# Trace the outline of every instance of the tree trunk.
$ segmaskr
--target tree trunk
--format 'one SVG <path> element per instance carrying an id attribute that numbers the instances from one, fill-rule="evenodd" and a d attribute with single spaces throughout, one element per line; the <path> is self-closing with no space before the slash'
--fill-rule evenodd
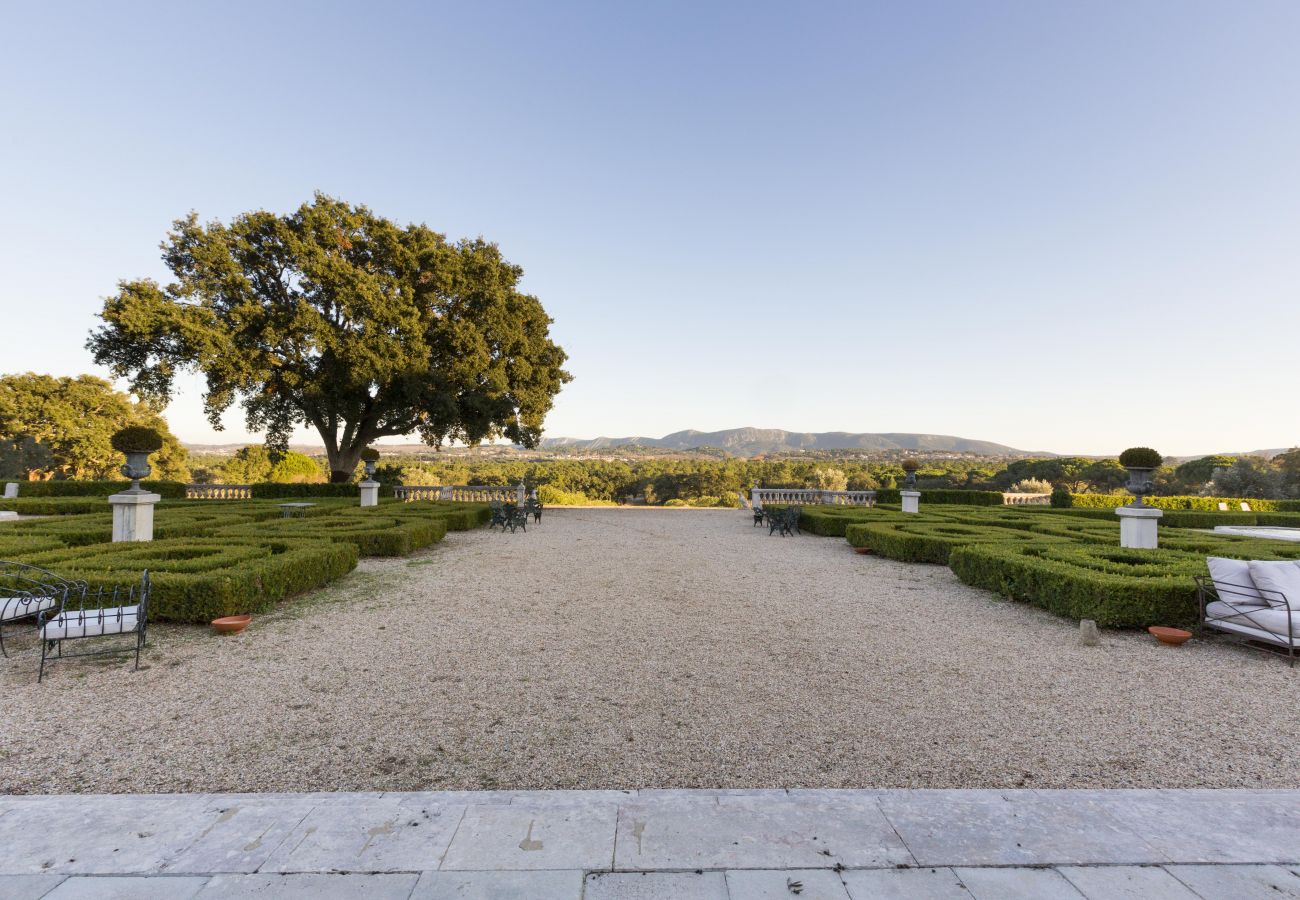
<path id="1" fill-rule="evenodd" d="M 330 483 L 346 483 L 351 481 L 355 473 L 364 444 L 353 444 L 355 445 L 336 450 L 327 445 L 326 449 L 330 472 Z"/>

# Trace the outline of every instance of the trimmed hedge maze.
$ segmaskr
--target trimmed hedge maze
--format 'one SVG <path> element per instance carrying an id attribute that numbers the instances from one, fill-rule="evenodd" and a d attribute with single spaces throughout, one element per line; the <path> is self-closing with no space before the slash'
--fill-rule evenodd
<path id="1" fill-rule="evenodd" d="M 147 543 L 111 543 L 111 514 L 102 511 L 106 501 L 96 499 L 93 512 L 81 512 L 81 498 L 50 498 L 61 501 L 49 519 L 0 525 L 0 558 L 38 566 L 99 586 L 130 585 L 147 569 L 153 584 L 152 618 L 163 621 L 201 623 L 226 615 L 264 612 L 288 597 L 335 581 L 354 568 L 360 556 L 401 556 L 441 541 L 448 530 L 467 530 L 485 525 L 491 517 L 487 505 L 383 502 L 379 507 L 362 509 L 346 498 L 322 498 L 300 518 L 285 519 L 274 501 L 162 501 L 155 509 L 155 540 Z"/>
<path id="2" fill-rule="evenodd" d="M 1300 525 L 1294 513 L 1257 513 L 1166 510 L 1160 532 L 1159 550 L 1120 549 L 1118 521 L 1111 509 L 1053 509 L 1048 507 L 974 508 L 923 503 L 921 513 L 906 515 L 890 507 L 805 510 L 803 530 L 815 534 L 844 536 L 851 545 L 899 561 L 948 565 L 963 582 L 1073 618 L 1094 618 L 1099 624 L 1116 627 L 1195 624 L 1198 614 L 1194 576 L 1207 574 L 1205 559 L 1209 555 L 1248 559 L 1300 559 L 1300 543 L 1215 534 L 1207 530 L 1218 524 Z"/>

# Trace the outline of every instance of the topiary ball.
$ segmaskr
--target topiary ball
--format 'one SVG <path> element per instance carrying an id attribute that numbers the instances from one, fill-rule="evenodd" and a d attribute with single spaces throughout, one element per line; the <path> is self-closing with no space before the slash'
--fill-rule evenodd
<path id="1" fill-rule="evenodd" d="M 1157 468 L 1163 463 L 1163 457 L 1153 449 L 1145 447 L 1134 447 L 1125 450 L 1119 457 L 1119 464 L 1126 468 Z"/>
<path id="2" fill-rule="evenodd" d="M 363 450 L 360 455 L 360 459 L 365 462 L 377 462 L 380 458 L 380 454 L 378 450 L 368 447 Z"/>
<path id="3" fill-rule="evenodd" d="M 163 446 L 163 439 L 159 432 L 152 428 L 144 426 L 127 426 L 114 433 L 110 440 L 111 446 L 120 453 L 154 453 Z"/>
<path id="4" fill-rule="evenodd" d="M 914 459 L 904 459 L 901 464 L 902 469 L 907 472 L 916 472 L 920 467 L 920 463 Z"/>

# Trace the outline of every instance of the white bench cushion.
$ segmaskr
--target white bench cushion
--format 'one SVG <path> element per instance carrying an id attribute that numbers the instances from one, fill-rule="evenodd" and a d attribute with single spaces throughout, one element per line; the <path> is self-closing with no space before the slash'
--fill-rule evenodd
<path id="1" fill-rule="evenodd" d="M 135 632 L 138 628 L 138 605 L 98 610 L 72 611 L 61 614 L 46 624 L 42 630 L 42 639 L 49 640 L 76 639 L 84 637 Z"/>
<path id="2" fill-rule="evenodd" d="M 1249 562 L 1245 560 L 1214 557 L 1207 557 L 1207 565 L 1211 578 L 1220 599 L 1239 605 L 1247 604 L 1264 605 L 1268 602 L 1255 586 L 1252 577 Z"/>
<path id="3" fill-rule="evenodd" d="M 1293 608 L 1300 608 L 1300 566 L 1291 561 L 1250 561 L 1249 565 L 1252 582 L 1273 607 L 1285 607 L 1289 604 Z"/>
<path id="4" fill-rule="evenodd" d="M 1206 605 L 1206 624 L 1214 627 L 1237 626 L 1224 629 L 1245 633 L 1259 632 L 1253 635 L 1265 639 L 1276 638 L 1275 643 L 1286 643 L 1288 639 L 1288 611 L 1273 607 L 1232 605 L 1217 600 Z M 1292 638 L 1300 645 L 1300 609 L 1289 613 Z"/>
<path id="5" fill-rule="evenodd" d="M 33 615 L 39 612 L 50 609 L 56 605 L 57 598 L 50 596 L 43 597 L 0 597 L 0 622 L 5 622 Z"/>

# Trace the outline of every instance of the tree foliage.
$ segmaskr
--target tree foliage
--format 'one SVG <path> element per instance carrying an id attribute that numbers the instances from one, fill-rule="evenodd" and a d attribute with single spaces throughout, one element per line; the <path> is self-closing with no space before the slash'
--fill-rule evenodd
<path id="1" fill-rule="evenodd" d="M 367 210 L 317 193 L 313 201 L 284 217 L 260 210 L 201 226 L 195 214 L 176 222 L 163 244 L 163 259 L 176 280 L 165 287 L 149 279 L 122 282 L 101 313 L 104 323 L 88 340 L 96 360 L 131 381 L 142 397 L 168 398 L 178 371 L 197 370 L 206 377 L 205 410 L 215 428 L 232 404 L 242 405 L 249 430 L 265 431 L 268 449 L 282 453 L 295 426 L 313 427 L 324 441 L 333 481 L 349 480 L 363 448 L 379 437 L 417 433 L 433 447 L 453 439 L 472 444 L 498 436 L 531 447 L 540 439 L 544 418 L 568 374 L 562 368 L 566 355 L 549 337 L 550 320 L 538 299 L 519 290 L 522 269 L 504 260 L 497 246 L 481 239 L 452 242 L 423 225 L 400 226 Z"/>
<path id="2" fill-rule="evenodd" d="M 32 480 L 59 479 L 116 479 L 125 457 L 111 445 L 114 433 L 126 427 L 137 426 L 154 430 L 162 437 L 162 447 L 149 458 L 154 478 L 165 480 L 188 480 L 187 454 L 152 403 L 134 401 L 128 394 L 115 390 L 109 382 L 93 376 L 61 377 L 30 373 L 0 376 L 0 443 L 6 448 L 0 454 L 5 476 Z"/>

